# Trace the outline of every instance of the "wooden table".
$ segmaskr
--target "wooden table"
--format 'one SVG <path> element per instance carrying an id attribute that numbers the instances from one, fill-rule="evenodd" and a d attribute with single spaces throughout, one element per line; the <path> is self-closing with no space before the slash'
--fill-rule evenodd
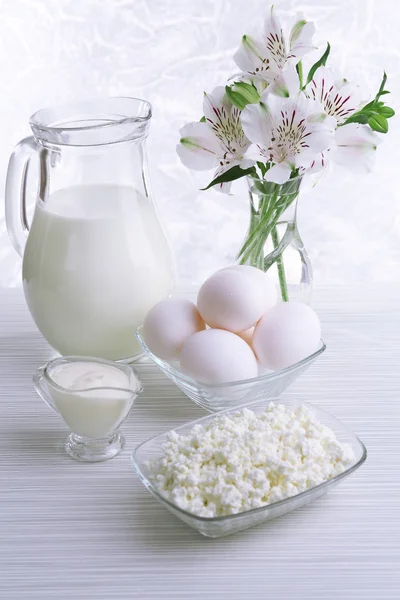
<path id="1" fill-rule="evenodd" d="M 364 467 L 328 495 L 303 508 L 277 520 L 220 540 L 205 539 L 169 514 L 146 492 L 131 469 L 130 450 L 144 439 L 205 414 L 188 399 L 152 365 L 144 362 L 138 366 L 145 388 L 123 428 L 127 441 L 126 450 L 108 463 L 82 464 L 72 461 L 62 451 L 67 432 L 62 422 L 32 390 L 32 372 L 55 354 L 38 333 L 28 313 L 20 290 L 0 292 L 0 599 L 5 600 L 166 600 L 228 600 L 399 600 L 400 591 L 400 289 L 392 287 L 347 288 L 329 287 L 317 291 L 314 304 L 322 319 L 327 351 L 286 394 L 319 404 L 348 424 L 366 444 L 369 455 Z"/>

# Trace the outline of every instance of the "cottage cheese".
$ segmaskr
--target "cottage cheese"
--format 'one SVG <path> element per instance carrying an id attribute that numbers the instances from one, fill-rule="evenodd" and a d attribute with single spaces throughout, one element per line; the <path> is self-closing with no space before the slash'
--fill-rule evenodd
<path id="1" fill-rule="evenodd" d="M 245 408 L 233 414 L 217 416 L 203 425 L 195 425 L 186 436 L 172 431 L 163 447 L 163 456 L 149 463 L 150 479 L 161 494 L 182 509 L 202 517 L 212 517 L 234 514 L 267 505 L 297 494 L 315 486 L 341 473 L 354 462 L 354 453 L 349 445 L 340 443 L 330 429 L 318 422 L 313 412 L 303 406 L 293 408 L 280 404 L 270 403 L 269 407 L 259 414 Z"/>

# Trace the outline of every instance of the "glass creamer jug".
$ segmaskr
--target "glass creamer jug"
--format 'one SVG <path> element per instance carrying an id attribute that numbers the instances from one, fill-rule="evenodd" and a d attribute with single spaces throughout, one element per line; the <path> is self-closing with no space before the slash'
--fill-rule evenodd
<path id="1" fill-rule="evenodd" d="M 9 235 L 17 251 L 23 258 L 23 285 L 28 306 L 39 330 L 53 348 L 63 355 L 93 356 L 114 360 L 130 359 L 140 352 L 134 333 L 153 304 L 170 295 L 173 287 L 173 268 L 170 250 L 156 213 L 150 193 L 145 152 L 145 144 L 151 117 L 151 104 L 142 100 L 122 97 L 72 104 L 40 110 L 31 117 L 30 123 L 34 136 L 20 141 L 11 157 L 8 169 L 6 187 L 6 218 Z M 39 184 L 34 216 L 30 228 L 26 214 L 26 188 L 29 160 L 35 153 L 39 159 Z"/>

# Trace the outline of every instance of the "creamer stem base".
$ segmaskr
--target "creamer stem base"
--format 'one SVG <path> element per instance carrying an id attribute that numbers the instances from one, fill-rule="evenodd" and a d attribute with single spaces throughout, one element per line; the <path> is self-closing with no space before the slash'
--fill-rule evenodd
<path id="1" fill-rule="evenodd" d="M 99 462 L 108 460 L 118 455 L 123 448 L 125 443 L 125 439 L 121 432 L 118 431 L 111 434 L 108 438 L 100 439 L 93 439 L 84 437 L 73 433 L 68 436 L 65 446 L 65 449 L 68 455 L 75 460 L 82 462 Z"/>

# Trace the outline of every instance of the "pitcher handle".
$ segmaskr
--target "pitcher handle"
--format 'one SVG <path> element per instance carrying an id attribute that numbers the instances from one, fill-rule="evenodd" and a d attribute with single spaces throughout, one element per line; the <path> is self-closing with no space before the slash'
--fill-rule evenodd
<path id="1" fill-rule="evenodd" d="M 43 384 L 44 374 L 46 366 L 42 366 L 36 370 L 32 378 L 34 387 L 37 393 L 56 414 L 59 414 L 58 410 L 57 410 L 51 397 L 47 389 Z"/>
<path id="2" fill-rule="evenodd" d="M 26 188 L 28 167 L 30 158 L 37 150 L 37 143 L 32 135 L 19 142 L 15 148 L 10 158 L 7 172 L 5 194 L 5 212 L 7 228 L 10 240 L 18 253 L 22 258 L 29 229 L 26 207 Z"/>

